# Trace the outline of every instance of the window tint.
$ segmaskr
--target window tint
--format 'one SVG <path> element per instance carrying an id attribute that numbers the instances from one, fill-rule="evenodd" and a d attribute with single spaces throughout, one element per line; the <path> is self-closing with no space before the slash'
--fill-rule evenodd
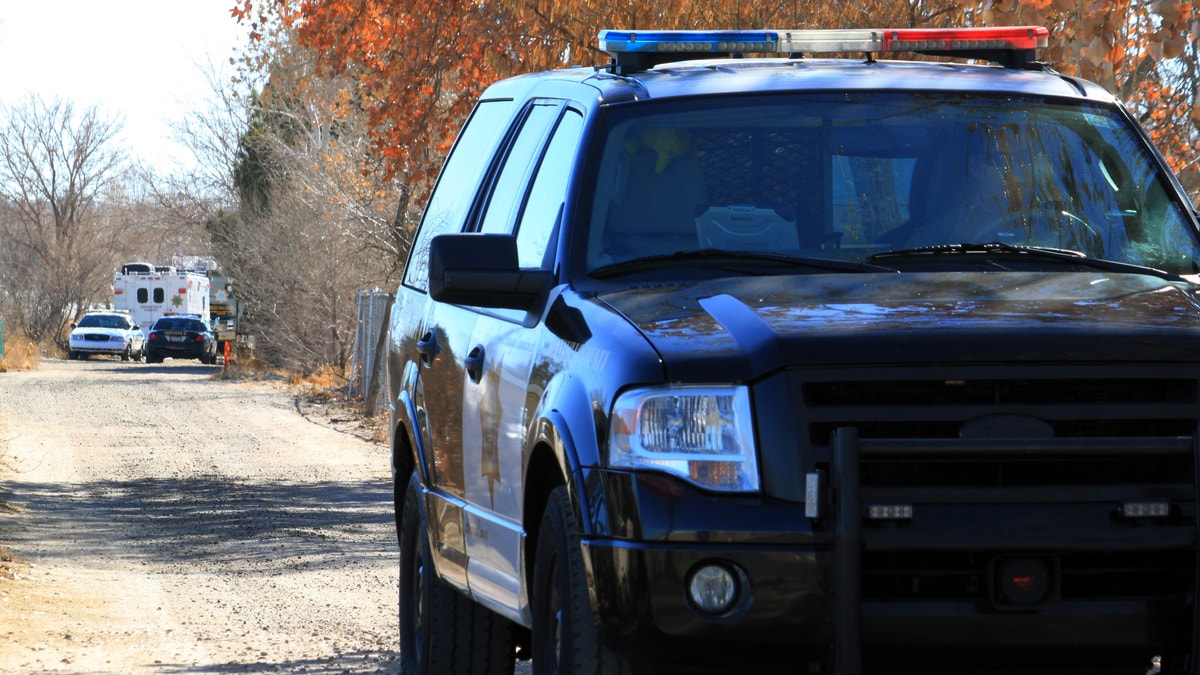
<path id="1" fill-rule="evenodd" d="M 149 296 L 148 289 L 144 288 L 138 288 L 136 291 L 136 299 L 138 303 L 144 303 L 148 302 Z"/>
<path id="2" fill-rule="evenodd" d="M 427 205 L 420 229 L 411 249 L 404 280 L 405 285 L 424 291 L 428 285 L 428 243 L 436 235 L 460 230 L 470 209 L 481 177 L 488 166 L 492 150 L 503 133 L 514 103 L 510 100 L 480 102 L 460 135 L 445 165 Z"/>
<path id="3" fill-rule="evenodd" d="M 153 303 L 160 303 L 164 302 L 165 298 L 164 291 L 162 288 L 154 288 L 153 291 Z"/>
<path id="4" fill-rule="evenodd" d="M 522 215 L 517 234 L 519 261 L 520 267 L 545 267 L 545 258 L 563 205 L 583 126 L 582 116 L 574 111 L 568 111 L 559 124 L 543 158 Z"/>
<path id="5" fill-rule="evenodd" d="M 535 105 L 531 107 L 518 135 L 507 155 L 502 169 L 492 189 L 480 231 L 487 233 L 513 233 L 516 212 L 524 200 L 527 180 L 540 154 L 543 142 L 551 126 L 561 113 L 561 103 L 552 103 Z"/>

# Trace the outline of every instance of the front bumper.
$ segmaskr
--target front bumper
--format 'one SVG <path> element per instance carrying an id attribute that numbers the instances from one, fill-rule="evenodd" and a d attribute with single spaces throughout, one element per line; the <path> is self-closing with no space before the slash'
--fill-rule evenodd
<path id="1" fill-rule="evenodd" d="M 584 546 L 595 605 L 606 643 L 637 664 L 702 663 L 714 671 L 746 668 L 748 658 L 765 669 L 796 670 L 817 662 L 828 672 L 869 672 L 883 664 L 937 656 L 941 667 L 962 668 L 966 663 L 1011 664 L 1016 668 L 1053 664 L 1093 673 L 1118 665 L 1143 673 L 1155 654 L 1191 652 L 1196 565 L 1194 525 L 1174 523 L 1156 529 L 1092 526 L 1108 519 L 1109 505 L 965 505 L 917 507 L 922 518 L 903 525 L 863 521 L 855 527 L 805 516 L 804 504 L 766 498 L 711 495 L 670 478 L 598 470 L 587 472 L 587 508 L 603 514 Z M 743 601 L 723 616 L 705 615 L 689 601 L 689 576 L 698 566 L 715 563 L 741 571 Z M 1036 602 L 1013 606 L 997 588 L 998 562 L 1027 557 L 1050 562 L 1050 590 Z M 1020 531 L 1013 524 L 1042 522 L 1038 532 Z M 1109 567 L 1130 566 L 1129 575 L 1113 574 Z M 853 489 L 840 496 L 857 500 Z M 953 517 L 960 507 L 967 519 Z"/>
<path id="2" fill-rule="evenodd" d="M 111 340 L 106 337 L 102 340 L 98 339 L 76 338 L 69 339 L 69 349 L 74 352 L 92 354 L 101 354 L 118 355 L 124 353 L 128 346 L 128 341 L 123 339 Z"/>

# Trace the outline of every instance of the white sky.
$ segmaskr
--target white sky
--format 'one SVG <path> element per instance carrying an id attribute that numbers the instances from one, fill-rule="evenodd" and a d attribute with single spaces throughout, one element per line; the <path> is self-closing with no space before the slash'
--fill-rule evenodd
<path id="1" fill-rule="evenodd" d="M 121 138 L 130 154 L 162 170 L 192 165 L 191 153 L 173 141 L 169 121 L 182 119 L 188 107 L 198 107 L 211 93 L 203 71 L 210 63 L 228 76 L 230 55 L 245 42 L 245 28 L 232 19 L 229 12 L 236 0 L 0 0 L 0 104 L 20 103 L 29 94 L 72 101 L 78 111 L 96 104 L 104 117 L 122 117 L 125 123 Z"/>

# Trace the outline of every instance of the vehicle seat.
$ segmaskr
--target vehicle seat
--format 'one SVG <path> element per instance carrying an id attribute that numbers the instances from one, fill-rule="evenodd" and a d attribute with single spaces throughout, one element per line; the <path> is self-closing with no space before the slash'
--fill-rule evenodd
<path id="1" fill-rule="evenodd" d="M 618 198 L 610 206 L 607 216 L 603 249 L 613 262 L 654 255 L 668 255 L 679 251 L 696 250 L 700 245 L 695 218 L 708 207 L 707 189 L 699 157 L 693 154 L 663 158 L 662 153 L 652 148 L 643 147 L 625 155 L 623 165 L 618 170 Z"/>

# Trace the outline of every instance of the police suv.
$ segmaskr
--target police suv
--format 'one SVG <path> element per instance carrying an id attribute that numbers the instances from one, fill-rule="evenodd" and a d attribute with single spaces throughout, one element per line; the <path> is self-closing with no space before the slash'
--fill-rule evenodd
<path id="1" fill-rule="evenodd" d="M 1049 36 L 1040 26 L 990 29 L 601 32 L 611 63 L 512 78 L 488 87 L 462 130 L 428 202 L 390 317 L 389 362 L 393 465 L 400 552 L 400 642 L 404 673 L 511 673 L 515 656 L 532 658 L 533 673 L 706 672 L 870 673 L 988 672 L 1197 672 L 1197 443 L 1200 418 L 1200 245 L 1195 212 L 1163 159 L 1121 103 L 1097 85 L 1055 72 L 1035 57 Z M 914 51 L 958 60 L 899 60 Z"/>

